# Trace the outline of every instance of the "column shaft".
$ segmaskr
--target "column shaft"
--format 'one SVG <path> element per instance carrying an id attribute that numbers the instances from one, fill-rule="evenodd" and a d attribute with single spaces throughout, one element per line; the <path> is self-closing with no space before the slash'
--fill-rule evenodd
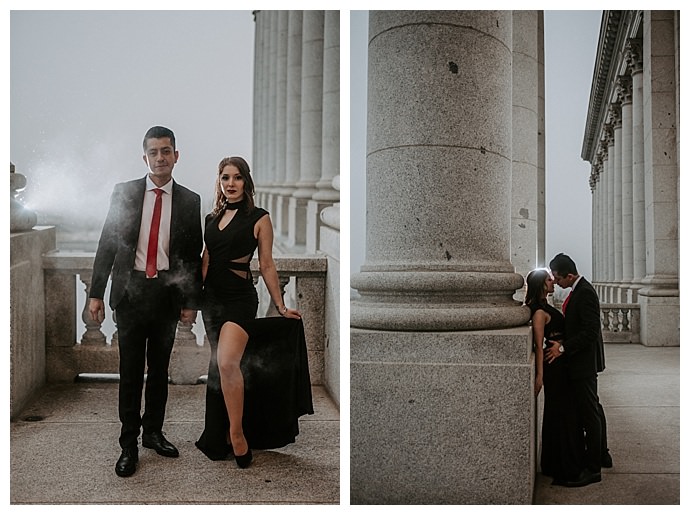
<path id="1" fill-rule="evenodd" d="M 524 282 L 510 263 L 511 150 L 512 104 L 512 55 L 510 11 L 490 12 L 415 12 L 377 12 L 370 16 L 367 187 L 367 240 L 365 264 L 352 282 L 362 298 L 352 303 L 351 322 L 356 327 L 408 330 L 451 330 L 518 326 L 526 321 L 524 308 L 510 298 Z"/>

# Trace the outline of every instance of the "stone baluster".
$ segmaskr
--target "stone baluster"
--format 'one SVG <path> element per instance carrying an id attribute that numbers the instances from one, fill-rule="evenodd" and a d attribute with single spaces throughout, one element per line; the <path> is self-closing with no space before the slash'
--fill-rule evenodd
<path id="1" fill-rule="evenodd" d="M 89 300 L 88 293 L 90 289 L 92 277 L 91 272 L 84 272 L 79 275 L 81 281 L 85 287 L 86 296 L 84 308 L 83 308 L 81 317 L 86 327 L 86 330 L 81 338 L 81 345 L 106 345 L 106 338 L 104 334 L 101 330 L 102 322 L 92 320 L 89 311 Z"/>
<path id="2" fill-rule="evenodd" d="M 290 281 L 291 276 L 287 274 L 279 273 L 279 279 L 281 296 L 285 297 L 286 291 L 286 287 Z M 269 304 L 266 312 L 266 316 L 268 317 L 281 316 L 277 309 L 275 305 L 269 295 Z"/>

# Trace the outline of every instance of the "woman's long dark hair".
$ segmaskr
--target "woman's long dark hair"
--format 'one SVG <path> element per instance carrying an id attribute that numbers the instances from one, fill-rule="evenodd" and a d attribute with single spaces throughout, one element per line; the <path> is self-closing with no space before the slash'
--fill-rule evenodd
<path id="1" fill-rule="evenodd" d="M 527 287 L 524 304 L 528 306 L 535 304 L 541 304 L 546 302 L 548 291 L 546 284 L 546 280 L 550 274 L 548 270 L 543 268 L 533 270 L 528 274 L 526 279 Z"/>
<path id="2" fill-rule="evenodd" d="M 225 167 L 229 165 L 235 166 L 239 171 L 244 181 L 243 193 L 245 204 L 244 209 L 250 211 L 255 207 L 254 198 L 255 188 L 248 163 L 242 157 L 235 156 L 223 158 L 218 165 L 218 172 L 215 187 L 214 204 L 212 214 L 215 215 L 219 213 L 223 210 L 226 199 L 224 194 L 220 185 L 220 177 Z"/>

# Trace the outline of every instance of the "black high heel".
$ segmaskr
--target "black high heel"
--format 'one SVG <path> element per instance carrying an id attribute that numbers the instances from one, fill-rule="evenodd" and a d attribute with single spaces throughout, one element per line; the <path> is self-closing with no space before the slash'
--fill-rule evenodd
<path id="1" fill-rule="evenodd" d="M 250 464 L 252 460 L 252 454 L 251 449 L 248 449 L 247 453 L 241 456 L 235 455 L 235 460 L 239 468 L 243 469 L 247 468 Z"/>

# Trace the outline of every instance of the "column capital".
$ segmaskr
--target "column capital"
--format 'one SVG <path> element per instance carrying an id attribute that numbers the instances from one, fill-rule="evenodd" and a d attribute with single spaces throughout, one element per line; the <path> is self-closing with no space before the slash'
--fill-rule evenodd
<path id="1" fill-rule="evenodd" d="M 630 38 L 627 43 L 624 52 L 624 57 L 629 70 L 633 75 L 643 71 L 643 58 L 642 47 L 643 49 L 642 39 L 638 38 Z"/>
<path id="2" fill-rule="evenodd" d="M 632 102 L 632 77 L 629 75 L 619 75 L 616 81 L 616 94 L 621 104 L 627 104 Z"/>
<path id="3" fill-rule="evenodd" d="M 619 100 L 611 102 L 609 106 L 608 115 L 608 120 L 607 125 L 611 125 L 612 129 L 616 129 L 621 127 L 622 123 L 621 110 L 621 104 Z M 611 141 L 610 144 L 614 144 Z"/>

